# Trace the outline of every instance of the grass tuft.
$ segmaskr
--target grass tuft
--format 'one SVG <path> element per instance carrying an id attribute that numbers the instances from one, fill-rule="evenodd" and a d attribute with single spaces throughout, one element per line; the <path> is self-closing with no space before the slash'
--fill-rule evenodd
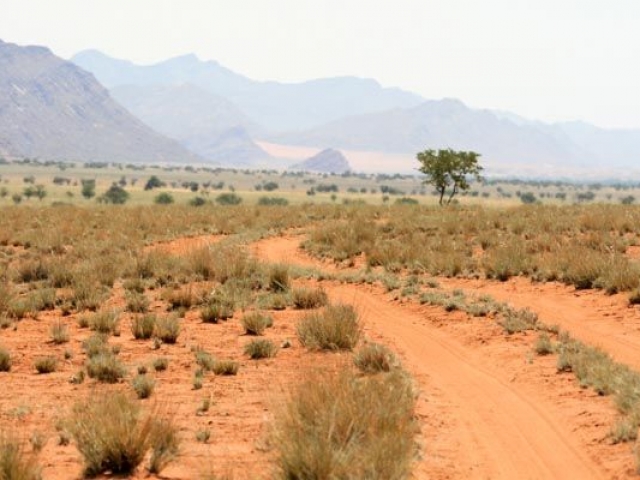
<path id="1" fill-rule="evenodd" d="M 354 348 L 360 338 L 361 328 L 357 313 L 352 306 L 344 304 L 329 305 L 321 312 L 313 312 L 301 319 L 297 326 L 297 336 L 303 346 L 312 349 L 323 349 L 334 350 L 345 349 L 350 350 Z"/>

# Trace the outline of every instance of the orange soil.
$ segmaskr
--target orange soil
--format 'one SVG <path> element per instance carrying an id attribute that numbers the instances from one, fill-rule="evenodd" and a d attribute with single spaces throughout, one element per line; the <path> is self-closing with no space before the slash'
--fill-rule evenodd
<path id="1" fill-rule="evenodd" d="M 606 437 L 616 416 L 611 400 L 579 388 L 570 374 L 557 374 L 553 358 L 532 357 L 533 335 L 505 336 L 492 320 L 469 319 L 463 314 L 446 314 L 441 309 L 393 302 L 378 288 L 348 285 L 330 285 L 327 289 L 332 299 L 357 304 L 366 323 L 368 334 L 378 336 L 400 353 L 405 367 L 414 375 L 422 392 L 417 413 L 422 422 L 423 455 L 416 468 L 416 478 L 504 478 L 625 478 L 633 476 L 633 461 L 630 446 L 608 444 Z M 562 311 L 568 317 L 576 307 L 580 316 L 587 307 L 574 302 L 576 297 L 556 285 L 541 286 L 545 291 L 521 293 L 521 289 L 532 288 L 527 281 L 515 281 L 509 284 L 455 280 L 442 281 L 449 288 L 475 288 L 520 306 L 528 306 L 535 310 L 542 304 L 557 316 Z M 296 248 L 300 238 L 284 237 L 259 242 L 253 247 L 256 254 L 271 261 L 285 261 L 310 266 L 319 264 Z M 620 299 L 589 292 L 590 307 L 601 313 L 608 309 L 613 318 L 628 310 Z M 572 330 L 576 325 L 567 323 L 562 326 Z M 547 296 L 547 290 L 557 292 L 556 296 Z M 610 331 L 609 338 L 617 338 L 616 332 Z"/>
<path id="2" fill-rule="evenodd" d="M 533 335 L 506 336 L 490 319 L 470 319 L 459 312 L 448 314 L 439 309 L 394 301 L 379 288 L 323 282 L 331 299 L 355 304 L 364 318 L 366 337 L 390 345 L 413 376 L 420 391 L 416 413 L 420 423 L 421 458 L 416 462 L 415 479 L 490 479 L 541 478 L 620 479 L 633 476 L 631 445 L 609 445 L 606 436 L 616 416 L 610 399 L 578 387 L 571 374 L 556 374 L 555 358 L 532 356 Z M 265 441 L 272 407 L 289 384 L 314 367 L 330 368 L 351 358 L 347 355 L 306 352 L 295 340 L 295 323 L 302 313 L 288 310 L 274 313 L 275 325 L 265 335 L 279 344 L 286 339 L 293 340 L 293 348 L 281 349 L 274 360 L 249 361 L 242 353 L 243 345 L 251 339 L 243 335 L 239 312 L 232 320 L 216 325 L 202 324 L 196 312 L 187 312 L 177 344 L 153 350 L 151 341 L 135 341 L 129 331 L 130 315 L 122 314 L 121 335 L 109 341 L 122 346 L 121 357 L 133 375 L 136 367 L 162 355 L 169 358 L 169 370 L 151 374 L 159 381 L 151 400 L 142 401 L 149 406 L 154 402 L 174 414 L 183 440 L 181 457 L 160 474 L 165 479 L 194 479 L 209 470 L 238 479 L 272 478 L 272 456 Z M 48 342 L 50 325 L 61 317 L 57 310 L 17 322 L 17 330 L 0 330 L 1 344 L 13 352 L 14 366 L 10 373 L 0 373 L 0 425 L 27 436 L 37 429 L 50 439 L 40 455 L 45 480 L 79 479 L 82 461 L 74 446 L 56 445 L 55 421 L 67 414 L 75 401 L 108 388 L 131 389 L 126 383 L 111 388 L 88 380 L 76 386 L 67 381 L 84 363 L 81 343 L 91 332 L 78 328 L 75 316 L 61 318 L 69 326 L 71 341 L 59 347 Z M 444 286 L 490 293 L 498 298 L 539 311 L 544 321 L 562 323 L 578 338 L 592 327 L 594 336 L 601 334 L 599 344 L 623 361 L 630 360 L 633 340 L 640 337 L 633 325 L 636 311 L 625 306 L 623 298 L 591 292 L 574 292 L 556 285 L 535 285 L 519 279 L 505 284 L 484 281 L 442 280 Z M 250 246 L 259 259 L 334 270 L 334 265 L 312 259 L 297 247 L 302 237 L 289 235 L 260 241 Z M 237 377 L 216 377 L 209 373 L 201 390 L 191 388 L 195 364 L 191 347 L 200 346 L 219 358 L 232 358 L 241 362 Z M 218 239 L 206 235 L 159 244 L 159 248 L 182 254 Z M 35 374 L 34 359 L 44 354 L 55 354 L 61 361 L 57 372 L 47 375 Z M 200 429 L 211 429 L 209 444 L 196 443 L 195 434 Z M 115 287 L 109 306 L 123 305 L 123 289 Z M 161 313 L 165 307 L 157 292 L 151 292 L 153 311 Z M 202 415 L 195 414 L 204 397 L 212 397 L 211 409 Z M 66 349 L 74 353 L 70 361 L 61 360 Z M 133 478 L 150 478 L 141 468 Z"/>

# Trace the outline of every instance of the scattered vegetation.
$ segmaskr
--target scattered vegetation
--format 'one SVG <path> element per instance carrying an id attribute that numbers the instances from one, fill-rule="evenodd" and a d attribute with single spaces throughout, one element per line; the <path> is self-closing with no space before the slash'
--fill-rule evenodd
<path id="1" fill-rule="evenodd" d="M 244 348 L 244 353 L 252 359 L 256 359 L 269 358 L 275 357 L 277 352 L 277 348 L 275 344 L 271 341 L 267 339 L 255 339 L 246 344 Z"/>

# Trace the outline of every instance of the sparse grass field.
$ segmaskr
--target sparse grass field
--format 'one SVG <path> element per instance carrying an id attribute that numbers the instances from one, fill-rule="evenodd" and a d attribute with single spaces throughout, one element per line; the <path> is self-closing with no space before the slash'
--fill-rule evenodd
<path id="1" fill-rule="evenodd" d="M 576 374 L 575 391 L 585 386 L 595 392 L 602 435 L 616 444 L 635 441 L 639 424 L 638 364 L 608 357 L 612 351 L 592 349 L 590 342 L 559 334 L 548 309 L 541 312 L 465 288 L 465 282 L 484 282 L 499 291 L 517 291 L 520 280 L 537 289 L 546 285 L 567 289 L 567 297 L 588 294 L 604 317 L 625 316 L 620 326 L 631 343 L 640 347 L 640 316 L 635 307 L 640 286 L 640 209 L 619 203 L 620 195 L 634 195 L 632 187 L 488 184 L 450 208 L 434 208 L 432 195 L 411 177 L 327 176 L 284 176 L 277 172 L 205 171 L 72 166 L 0 165 L 0 184 L 8 193 L 0 199 L 0 378 L 6 387 L 0 394 L 0 431 L 17 431 L 20 439 L 43 434 L 37 457 L 7 437 L 1 460 L 41 468 L 45 480 L 64 464 L 69 478 L 132 471 L 137 475 L 200 478 L 205 474 L 192 466 L 200 462 L 213 464 L 213 475 L 224 478 L 410 478 L 436 467 L 418 445 L 426 439 L 437 447 L 449 435 L 460 435 L 446 421 L 436 422 L 442 402 L 426 402 L 431 392 L 424 383 L 435 364 L 421 364 L 406 331 L 420 321 L 405 321 L 405 313 L 419 311 L 424 324 L 436 324 L 463 353 L 507 344 L 511 350 L 498 359 L 499 369 L 482 365 L 507 385 L 515 367 L 539 387 L 540 395 L 555 395 L 561 384 L 541 379 Z M 133 196 L 129 205 L 111 206 L 82 198 L 81 179 L 97 177 L 97 194 L 121 179 Z M 158 175 L 175 199 L 174 205 L 153 205 L 160 190 L 143 190 L 150 175 Z M 11 197 L 31 184 L 30 175 L 49 192 L 43 200 L 23 198 L 17 206 Z M 623 457 L 615 445 L 585 446 L 587 456 Z M 298 235 L 304 249 L 277 252 L 281 234 Z M 535 191 L 544 205 L 522 205 L 514 189 Z M 574 197 L 589 188 L 604 203 L 572 205 Z M 215 198 L 222 193 L 234 193 L 243 200 L 239 205 L 224 205 Z M 104 399 L 111 399 L 129 423 L 118 423 Z M 286 198 L 290 205 L 279 204 L 258 205 L 261 196 Z M 376 298 L 389 310 L 371 311 L 367 305 Z M 420 205 L 394 203 L 403 196 L 417 197 Z M 198 195 L 206 200 L 200 207 L 187 204 Z M 318 186 L 336 184 L 338 191 L 318 191 Z M 278 190 L 264 192 L 267 183 L 278 182 Z M 576 394 L 566 403 L 590 401 Z M 347 285 L 357 294 L 339 295 Z M 263 241 L 274 249 L 253 249 Z M 198 182 L 197 192 L 191 192 L 189 182 Z M 613 397 L 605 406 L 599 396 Z M 382 185 L 390 198 L 383 202 Z M 307 378 L 318 369 L 326 373 Z M 456 477 L 458 470 L 441 473 Z"/>

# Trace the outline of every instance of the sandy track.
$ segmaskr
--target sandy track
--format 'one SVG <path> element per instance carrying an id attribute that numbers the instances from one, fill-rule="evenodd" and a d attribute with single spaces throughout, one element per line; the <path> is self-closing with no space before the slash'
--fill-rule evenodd
<path id="1" fill-rule="evenodd" d="M 366 288 L 350 285 L 337 285 L 326 287 L 331 298 L 356 305 L 370 329 L 392 342 L 402 353 L 405 366 L 416 378 L 426 398 L 434 386 L 446 399 L 451 416 L 457 424 L 455 452 L 449 452 L 455 459 L 454 469 L 447 474 L 432 475 L 432 460 L 429 456 L 429 446 L 425 445 L 425 454 L 416 469 L 417 478 L 467 478 L 490 479 L 607 478 L 606 474 L 585 453 L 578 439 L 563 421 L 562 414 L 542 392 L 535 394 L 521 392 L 508 378 L 509 373 L 495 365 L 472 348 L 463 344 L 424 320 L 416 309 L 404 308 L 389 302 L 386 296 Z M 278 261 L 321 267 L 320 263 L 313 261 L 297 249 L 301 237 L 282 237 L 258 242 L 253 248 L 255 254 L 270 261 Z M 421 418 L 434 413 L 428 401 L 419 403 L 417 414 Z"/>
<path id="2" fill-rule="evenodd" d="M 502 282 L 483 280 L 446 279 L 440 280 L 441 285 L 448 289 L 463 289 L 469 293 L 488 294 L 500 301 L 505 301 L 514 306 L 521 308 L 526 307 L 536 312 L 542 321 L 548 324 L 556 324 L 568 331 L 575 337 L 591 345 L 600 347 L 610 353 L 615 359 L 636 369 L 640 368 L 640 310 L 636 307 L 628 307 L 628 303 L 625 295 L 608 296 L 599 291 L 587 290 L 576 291 L 573 287 L 568 287 L 556 283 L 536 284 L 527 279 L 516 278 L 504 283 Z"/>

